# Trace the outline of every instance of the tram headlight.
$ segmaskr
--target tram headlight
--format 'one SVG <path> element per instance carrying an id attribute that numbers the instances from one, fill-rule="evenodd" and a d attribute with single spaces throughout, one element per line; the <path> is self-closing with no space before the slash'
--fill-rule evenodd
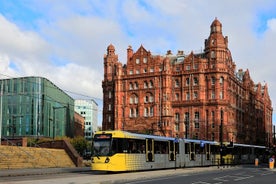
<path id="1" fill-rule="evenodd" d="M 109 163 L 110 160 L 108 156 L 105 160 L 105 163 Z"/>

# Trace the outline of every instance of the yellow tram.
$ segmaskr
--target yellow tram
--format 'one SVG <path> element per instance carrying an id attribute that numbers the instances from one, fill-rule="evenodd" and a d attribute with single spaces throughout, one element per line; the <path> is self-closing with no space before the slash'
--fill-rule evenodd
<path id="1" fill-rule="evenodd" d="M 115 172 L 120 171 L 130 171 L 147 170 L 168 168 L 201 166 L 214 165 L 216 156 L 218 155 L 218 142 L 212 141 L 185 139 L 180 139 L 169 137 L 139 134 L 122 131 L 100 131 L 95 133 L 93 141 L 93 155 L 91 159 L 92 162 L 91 167 L 92 170 L 105 171 L 111 171 Z"/>

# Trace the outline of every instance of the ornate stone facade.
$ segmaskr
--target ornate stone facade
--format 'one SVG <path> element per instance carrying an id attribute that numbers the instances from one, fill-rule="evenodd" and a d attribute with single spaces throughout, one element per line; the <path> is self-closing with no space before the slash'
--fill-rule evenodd
<path id="1" fill-rule="evenodd" d="M 230 50 L 228 48 L 228 37 L 222 35 L 222 25 L 216 18 L 210 26 L 210 35 L 205 41 L 205 47 L 203 52 L 186 54 L 181 50 L 174 56 L 170 50 L 165 56 L 157 55 L 153 55 L 141 45 L 135 53 L 130 45 L 127 51 L 127 63 L 124 65 L 118 61 L 118 57 L 115 53 L 115 48 L 112 44 L 108 46 L 107 52 L 104 56 L 104 79 L 102 82 L 104 104 L 103 105 L 103 130 L 125 130 L 133 132 L 146 133 L 158 135 L 221 141 L 227 142 L 231 141 L 241 143 L 267 145 L 271 143 L 272 137 L 272 107 L 266 83 L 263 87 L 260 83 L 255 84 L 252 80 L 248 70 L 236 70 L 236 65 L 232 58 Z"/>

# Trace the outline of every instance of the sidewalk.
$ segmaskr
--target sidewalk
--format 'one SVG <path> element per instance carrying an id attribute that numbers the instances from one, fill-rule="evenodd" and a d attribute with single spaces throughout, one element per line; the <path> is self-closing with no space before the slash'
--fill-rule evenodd
<path id="1" fill-rule="evenodd" d="M 6 169 L 0 170 L 0 177 L 12 177 L 28 175 L 41 175 L 65 173 L 70 173 L 79 172 L 77 173 L 86 172 L 90 172 L 92 168 L 88 167 L 76 167 L 74 168 L 41 168 L 23 169 Z"/>

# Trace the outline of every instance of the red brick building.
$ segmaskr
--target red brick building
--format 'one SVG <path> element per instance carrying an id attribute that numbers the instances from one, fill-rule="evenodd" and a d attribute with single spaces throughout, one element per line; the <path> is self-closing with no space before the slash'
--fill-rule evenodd
<path id="1" fill-rule="evenodd" d="M 254 83 L 251 78 L 248 70 L 236 70 L 236 65 L 232 58 L 230 50 L 228 48 L 228 37 L 222 35 L 222 25 L 216 18 L 210 26 L 210 35 L 205 41 L 205 47 L 203 53 L 192 53 L 186 54 L 181 50 L 174 56 L 170 50 L 165 56 L 157 55 L 153 55 L 142 46 L 135 53 L 130 45 L 127 51 L 127 63 L 124 65 L 118 61 L 118 57 L 115 53 L 115 46 L 109 45 L 107 49 L 107 54 L 104 55 L 104 78 L 102 85 L 104 97 L 103 112 L 103 130 L 122 130 L 159 135 L 211 140 L 215 140 L 219 141 L 222 134 L 223 141 L 227 142 L 232 141 L 240 143 L 268 145 L 272 142 L 272 106 L 268 91 L 267 85 L 262 86 L 260 83 Z"/>
<path id="2" fill-rule="evenodd" d="M 74 137 L 75 137 L 79 136 L 84 137 L 85 122 L 85 118 L 78 113 L 76 112 L 74 112 Z"/>

